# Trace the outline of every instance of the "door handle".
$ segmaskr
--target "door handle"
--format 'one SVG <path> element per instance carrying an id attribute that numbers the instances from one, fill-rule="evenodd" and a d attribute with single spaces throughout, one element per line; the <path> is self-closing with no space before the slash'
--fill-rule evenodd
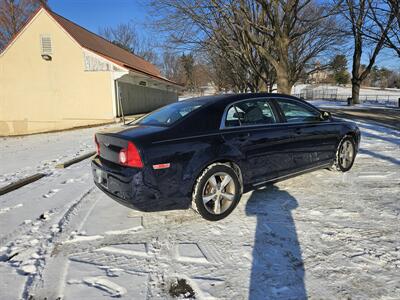
<path id="1" fill-rule="evenodd" d="M 298 135 L 302 133 L 302 130 L 299 128 L 298 127 L 295 131 L 296 134 Z"/>

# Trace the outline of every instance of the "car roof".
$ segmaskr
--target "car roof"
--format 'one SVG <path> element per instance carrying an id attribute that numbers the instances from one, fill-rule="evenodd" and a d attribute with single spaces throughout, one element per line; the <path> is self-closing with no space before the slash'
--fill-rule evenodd
<path id="1" fill-rule="evenodd" d="M 215 103 L 227 98 L 230 96 L 232 96 L 232 94 L 224 94 L 220 95 L 204 96 L 190 98 L 184 99 L 179 101 L 190 102 L 200 102 L 211 103 Z"/>
<path id="2" fill-rule="evenodd" d="M 272 99 L 280 97 L 301 101 L 300 99 L 289 95 L 274 93 L 244 93 L 240 94 L 226 94 L 211 96 L 196 97 L 180 101 L 181 102 L 188 102 L 194 105 L 201 103 L 203 104 L 201 108 L 189 114 L 180 121 L 179 121 L 172 127 L 177 127 L 186 129 L 191 128 L 215 129 L 219 127 L 223 113 L 227 106 L 238 101 L 263 97 Z M 204 120 L 204 114 L 208 117 Z"/>
<path id="3" fill-rule="evenodd" d="M 285 94 L 275 93 L 241 93 L 237 94 L 223 94 L 219 95 L 207 96 L 196 97 L 188 99 L 182 100 L 183 101 L 204 102 L 208 105 L 215 105 L 219 106 L 221 105 L 225 106 L 233 102 L 249 99 L 257 98 L 261 97 L 272 98 L 281 97 L 288 98 L 300 101 L 302 100 L 293 96 Z"/>
<path id="4" fill-rule="evenodd" d="M 235 100 L 249 99 L 261 97 L 273 98 L 274 97 L 283 97 L 290 98 L 298 100 L 299 99 L 295 97 L 290 95 L 277 93 L 267 93 L 261 92 L 259 93 L 249 93 L 227 94 L 215 95 L 207 96 L 203 96 L 190 98 L 182 100 L 183 101 L 204 101 L 209 103 L 224 102 L 230 100 L 237 101 Z"/>

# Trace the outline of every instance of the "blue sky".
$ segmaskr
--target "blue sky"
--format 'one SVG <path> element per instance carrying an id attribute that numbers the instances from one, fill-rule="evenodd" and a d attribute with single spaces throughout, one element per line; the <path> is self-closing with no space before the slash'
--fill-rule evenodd
<path id="1" fill-rule="evenodd" d="M 150 36 L 154 34 L 148 26 L 151 22 L 151 18 L 148 10 L 147 4 L 149 0 L 48 0 L 50 8 L 57 13 L 78 24 L 93 32 L 98 33 L 99 28 L 103 27 L 114 26 L 121 23 L 132 22 L 136 27 L 142 36 L 146 34 Z M 376 61 L 377 66 L 384 66 L 393 69 L 400 70 L 400 59 L 391 51 L 383 51 Z M 349 64 L 348 66 L 351 70 L 351 51 L 348 58 Z M 368 57 L 368 51 L 365 51 L 364 58 Z"/>
<path id="2" fill-rule="evenodd" d="M 384 66 L 390 69 L 400 71 L 400 58 L 397 56 L 396 55 L 394 51 L 388 50 L 383 50 L 378 57 L 377 62 L 376 60 L 376 65 L 380 66 Z"/>
<path id="3" fill-rule="evenodd" d="M 57 13 L 95 33 L 102 27 L 114 26 L 121 23 L 132 22 L 137 25 L 137 29 L 147 30 L 148 17 L 146 4 L 146 0 L 49 0 L 48 2 L 51 9 Z"/>

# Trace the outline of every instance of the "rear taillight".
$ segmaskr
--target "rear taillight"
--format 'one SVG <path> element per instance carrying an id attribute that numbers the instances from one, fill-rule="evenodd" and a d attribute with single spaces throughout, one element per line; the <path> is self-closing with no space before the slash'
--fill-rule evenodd
<path id="1" fill-rule="evenodd" d="M 131 142 L 128 142 L 128 147 L 120 150 L 119 157 L 119 161 L 121 165 L 132 167 L 141 168 L 143 167 L 143 163 L 138 150 L 135 145 Z"/>
<path id="2" fill-rule="evenodd" d="M 96 153 L 99 157 L 100 155 L 100 146 L 96 136 L 95 134 L 95 139 Z"/>

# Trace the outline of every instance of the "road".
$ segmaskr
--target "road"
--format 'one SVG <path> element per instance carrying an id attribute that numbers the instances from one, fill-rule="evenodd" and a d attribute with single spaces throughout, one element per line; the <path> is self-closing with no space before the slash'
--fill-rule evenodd
<path id="1" fill-rule="evenodd" d="M 350 119 L 369 121 L 377 122 L 394 129 L 400 130 L 400 109 L 386 108 L 373 108 L 375 107 L 367 108 L 347 108 L 343 107 L 339 108 L 325 107 L 324 109 L 331 112 L 334 115 L 338 117 Z"/>

